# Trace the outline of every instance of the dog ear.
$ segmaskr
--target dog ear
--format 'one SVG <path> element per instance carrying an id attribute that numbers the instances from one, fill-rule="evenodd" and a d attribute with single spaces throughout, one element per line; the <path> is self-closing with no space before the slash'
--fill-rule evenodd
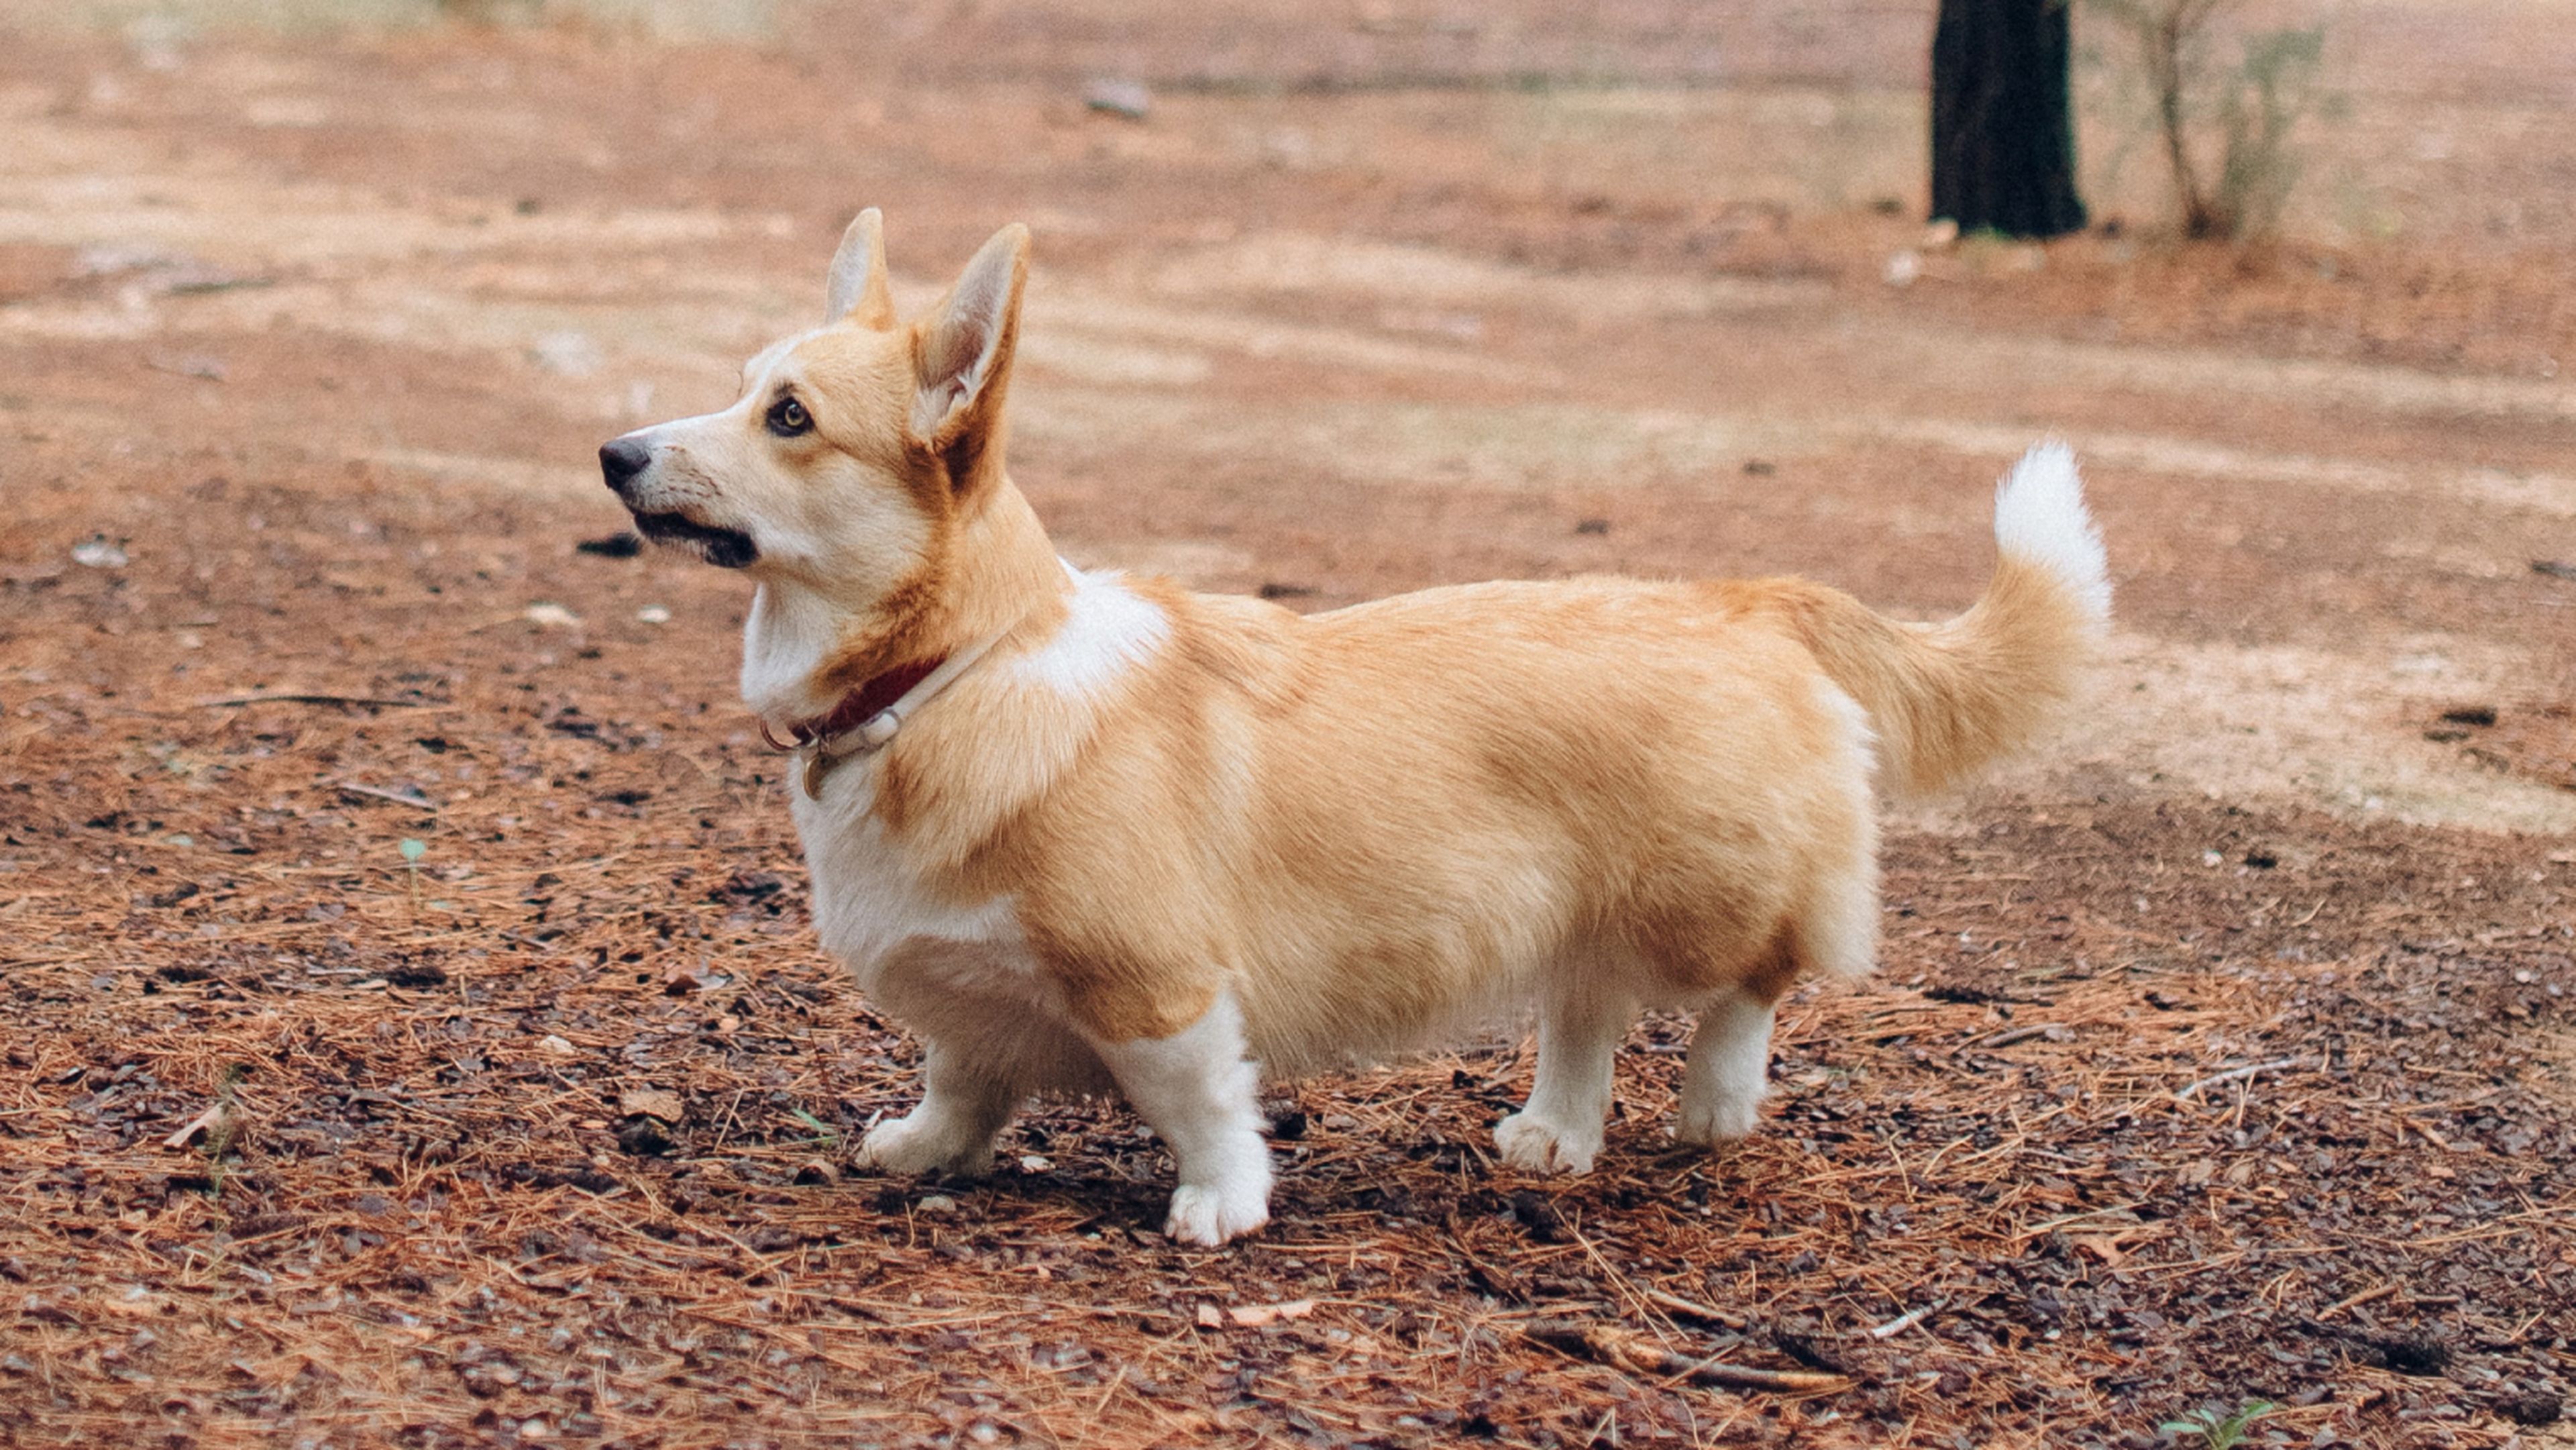
<path id="1" fill-rule="evenodd" d="M 847 319 L 870 329 L 889 329 L 896 320 L 884 263 L 881 212 L 872 206 L 860 212 L 845 231 L 829 270 L 825 323 L 826 327 Z"/>
<path id="2" fill-rule="evenodd" d="M 918 323 L 914 347 L 917 390 L 911 420 L 912 435 L 949 461 L 951 477 L 962 486 L 996 429 L 1014 349 L 1027 268 L 1029 232 L 1016 222 L 996 233 L 971 259 L 945 299 Z"/>

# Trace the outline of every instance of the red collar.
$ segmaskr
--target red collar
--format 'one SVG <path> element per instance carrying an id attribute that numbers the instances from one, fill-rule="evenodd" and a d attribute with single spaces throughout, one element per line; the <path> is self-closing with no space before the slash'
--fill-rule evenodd
<path id="1" fill-rule="evenodd" d="M 788 728 L 790 742 L 779 741 L 771 732 L 765 716 L 758 721 L 762 736 L 774 750 L 791 751 L 819 740 L 828 740 L 848 732 L 894 704 L 944 663 L 947 656 L 939 656 L 903 665 L 874 677 L 843 697 L 829 714 L 792 723 Z"/>

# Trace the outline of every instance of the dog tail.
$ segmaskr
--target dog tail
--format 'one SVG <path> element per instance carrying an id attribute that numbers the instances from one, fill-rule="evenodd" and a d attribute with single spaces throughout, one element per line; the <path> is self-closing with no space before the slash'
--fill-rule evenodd
<path id="1" fill-rule="evenodd" d="M 1934 790 L 2031 741 L 2053 713 L 2073 699 L 2089 661 L 2107 634 L 2111 598 L 2101 539 L 2085 506 L 2076 461 L 2068 448 L 2052 440 L 2030 450 L 2000 483 L 1994 508 L 1999 561 L 1983 595 L 1968 611 L 1944 623 L 1921 625 L 1890 621 L 1838 591 L 1811 585 L 1780 599 L 1792 625 L 1829 676 L 1863 706 L 1878 736 L 1883 778 L 1899 792 Z"/>

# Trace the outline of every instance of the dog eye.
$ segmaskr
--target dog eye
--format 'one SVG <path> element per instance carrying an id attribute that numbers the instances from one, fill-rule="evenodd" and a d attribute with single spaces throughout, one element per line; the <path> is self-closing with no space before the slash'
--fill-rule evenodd
<path id="1" fill-rule="evenodd" d="M 766 415 L 766 426 L 774 433 L 783 437 L 798 436 L 811 430 L 813 422 L 807 410 L 799 400 L 790 396 L 773 405 Z"/>

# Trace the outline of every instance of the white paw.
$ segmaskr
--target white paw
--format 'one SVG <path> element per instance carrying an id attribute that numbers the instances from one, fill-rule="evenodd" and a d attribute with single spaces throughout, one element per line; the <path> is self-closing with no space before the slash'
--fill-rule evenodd
<path id="1" fill-rule="evenodd" d="M 990 1170 L 993 1156 L 990 1142 L 963 1141 L 948 1125 L 932 1120 L 925 1123 L 926 1110 L 918 1110 L 912 1115 L 880 1124 L 866 1134 L 856 1154 L 857 1165 L 899 1174 L 917 1174 L 937 1169 L 961 1176 L 981 1176 Z"/>
<path id="2" fill-rule="evenodd" d="M 1495 1142 L 1504 1161 L 1521 1169 L 1544 1174 L 1590 1172 L 1603 1141 L 1602 1131 L 1597 1125 L 1586 1131 L 1551 1123 L 1526 1111 L 1509 1116 L 1495 1128 Z"/>
<path id="3" fill-rule="evenodd" d="M 1182 1185 L 1173 1195 L 1164 1228 L 1165 1234 L 1177 1242 L 1213 1248 L 1260 1229 L 1269 1219 L 1265 1191 L 1241 1188 Z"/>
<path id="4" fill-rule="evenodd" d="M 1672 1135 L 1678 1143 L 1710 1147 L 1717 1147 L 1749 1135 L 1757 1125 L 1759 1096 L 1720 1100 L 1716 1102 L 1685 1104 L 1677 1115 Z"/>

